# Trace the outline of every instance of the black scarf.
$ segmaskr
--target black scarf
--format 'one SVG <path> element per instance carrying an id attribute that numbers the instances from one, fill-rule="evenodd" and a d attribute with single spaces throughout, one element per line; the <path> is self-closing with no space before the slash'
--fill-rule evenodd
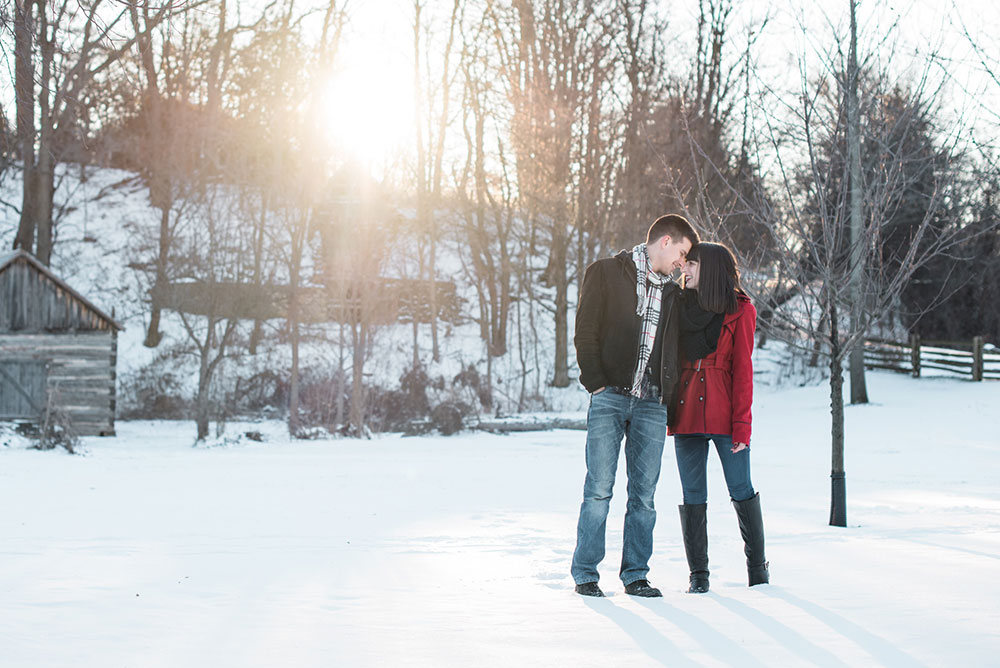
<path id="1" fill-rule="evenodd" d="M 717 349 L 718 342 L 721 332 L 725 314 L 716 313 L 702 309 L 699 303 L 697 291 L 692 289 L 682 290 L 679 329 L 680 327 L 680 346 L 683 357 L 690 362 L 706 357 Z"/>

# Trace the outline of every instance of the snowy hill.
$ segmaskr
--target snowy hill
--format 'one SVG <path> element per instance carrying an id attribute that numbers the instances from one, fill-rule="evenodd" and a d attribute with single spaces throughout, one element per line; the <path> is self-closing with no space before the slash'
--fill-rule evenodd
<path id="1" fill-rule="evenodd" d="M 83 173 L 78 166 L 60 165 L 56 195 L 57 221 L 52 270 L 125 326 L 118 347 L 119 408 L 127 416 L 148 409 L 151 395 L 161 396 L 163 405 L 181 405 L 194 399 L 197 383 L 197 360 L 178 315 L 165 310 L 161 327 L 165 337 L 156 349 L 142 346 L 149 320 L 150 273 L 160 213 L 150 205 L 148 189 L 138 175 L 120 170 L 89 167 Z M 452 380 L 468 368 L 485 377 L 487 365 L 485 347 L 472 314 L 478 314 L 474 287 L 464 280 L 459 241 L 444 239 L 439 249 L 438 278 L 455 281 L 467 312 L 459 323 L 441 326 L 441 360 L 431 361 L 429 327 L 420 327 L 420 358 L 434 384 L 432 401 L 460 400 L 477 411 L 474 392 Z M 580 410 L 587 398 L 575 383 L 565 390 L 549 387 L 553 352 L 551 316 L 539 308 L 531 335 L 538 338 L 523 360 L 516 349 L 491 361 L 495 412 L 506 413 L 519 409 L 523 378 L 530 398 L 522 408 L 533 410 Z M 286 385 L 292 360 L 283 318 L 265 322 L 265 338 L 256 355 L 247 354 L 246 347 L 251 322 L 242 323 L 235 356 L 223 362 L 213 389 L 216 401 L 223 405 L 238 391 L 262 380 Z M 401 374 L 413 363 L 413 326 L 404 323 L 379 329 L 372 347 L 378 351 L 365 367 L 366 383 L 382 391 L 399 388 Z M 304 326 L 300 367 L 306 377 L 324 378 L 336 373 L 338 327 L 335 322 Z M 10 247 L 16 232 L 19 214 L 10 207 L 0 210 L 0 247 Z M 0 197 L 7 202 L 19 202 L 20 176 L 10 169 L 0 182 Z M 391 275 L 412 260 L 403 253 L 400 264 L 386 268 Z M 189 226 L 180 228 L 179 234 L 197 234 Z M 413 213 L 404 208 L 399 211 L 401 221 Z"/>

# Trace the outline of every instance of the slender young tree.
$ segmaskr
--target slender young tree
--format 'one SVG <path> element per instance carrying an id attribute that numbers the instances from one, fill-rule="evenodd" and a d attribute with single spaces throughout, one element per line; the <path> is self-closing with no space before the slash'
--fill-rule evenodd
<path id="1" fill-rule="evenodd" d="M 721 181 L 728 186 L 728 197 L 709 201 L 704 218 L 708 235 L 724 237 L 726 216 L 736 207 L 763 233 L 767 254 L 742 244 L 733 247 L 748 278 L 746 285 L 762 312 L 761 327 L 805 350 L 825 357 L 829 374 L 831 418 L 831 526 L 846 526 L 844 366 L 876 322 L 897 305 L 916 270 L 953 251 L 965 238 L 965 219 L 948 217 L 948 203 L 961 179 L 964 117 L 937 115 L 932 123 L 925 122 L 934 107 L 926 101 L 941 99 L 929 76 L 929 68 L 908 87 L 888 68 L 878 69 L 873 53 L 861 57 L 855 21 L 848 32 L 820 55 L 820 74 L 811 73 L 802 59 L 800 88 L 796 95 L 779 95 L 755 77 L 746 123 L 750 162 L 772 168 L 750 182 Z M 901 209 L 909 209 L 905 233 L 894 233 Z M 700 152 L 716 174 L 725 174 L 726 165 L 714 162 L 706 151 Z M 862 201 L 860 230 L 856 225 L 858 185 Z M 853 118 L 852 97 L 858 104 L 858 121 Z M 919 202 L 919 206 L 903 207 L 908 202 Z M 850 94 L 856 81 L 858 95 Z"/>
<path id="2" fill-rule="evenodd" d="M 797 107 L 780 120 L 773 107 L 756 109 L 763 130 L 756 144 L 767 147 L 782 187 L 769 201 L 779 200 L 778 208 L 760 210 L 760 222 L 767 226 L 775 249 L 772 257 L 792 297 L 780 303 L 773 296 L 765 305 L 771 316 L 770 325 L 803 344 L 819 341 L 828 362 L 831 410 L 831 490 L 830 525 L 846 527 L 847 515 L 843 379 L 844 365 L 878 320 L 895 306 L 915 272 L 936 257 L 949 253 L 963 238 L 964 220 L 940 221 L 957 182 L 964 128 L 961 119 L 949 125 L 938 117 L 939 134 L 927 138 L 936 148 L 929 154 L 906 139 L 921 130 L 919 113 L 890 114 L 884 122 L 875 122 L 885 108 L 876 103 L 889 99 L 888 90 L 902 91 L 909 109 L 929 108 L 924 100 L 937 98 L 928 78 L 918 79 L 914 88 L 905 91 L 890 72 L 870 69 L 869 80 L 879 82 L 867 91 L 868 104 L 859 104 L 859 118 L 852 131 L 851 105 L 852 57 L 846 67 L 832 51 L 824 65 L 837 81 L 823 77 L 811 83 L 805 73 Z M 891 235 L 887 222 L 893 220 L 902 202 L 914 192 L 913 174 L 924 174 L 919 211 L 910 221 L 907 235 Z M 874 168 L 863 173 L 858 165 L 859 145 L 879 148 Z M 858 187 L 862 185 L 862 225 L 858 226 Z M 807 157 L 795 167 L 790 150 Z M 857 43 L 854 28 L 846 40 Z"/>

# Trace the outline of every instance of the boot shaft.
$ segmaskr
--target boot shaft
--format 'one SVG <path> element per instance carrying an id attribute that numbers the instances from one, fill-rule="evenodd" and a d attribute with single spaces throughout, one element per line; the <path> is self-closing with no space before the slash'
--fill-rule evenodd
<path id="1" fill-rule="evenodd" d="M 740 531 L 744 542 L 747 561 L 749 585 L 768 583 L 769 579 L 768 565 L 765 555 L 765 543 L 759 492 L 749 499 L 742 501 L 732 501 L 736 510 Z"/>
<path id="2" fill-rule="evenodd" d="M 690 572 L 695 573 L 704 573 L 707 578 L 708 572 L 707 529 L 707 504 L 683 504 L 679 506 L 684 545 Z"/>

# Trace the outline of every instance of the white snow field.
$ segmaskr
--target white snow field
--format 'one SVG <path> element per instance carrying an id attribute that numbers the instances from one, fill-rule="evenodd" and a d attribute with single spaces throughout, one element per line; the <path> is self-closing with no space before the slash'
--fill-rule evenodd
<path id="1" fill-rule="evenodd" d="M 601 583 L 609 598 L 589 600 L 574 594 L 568 573 L 584 473 L 583 432 L 557 431 L 504 436 L 475 433 L 441 437 L 289 442 L 280 424 L 230 425 L 229 434 L 262 429 L 268 439 L 192 449 L 193 423 L 120 423 L 118 438 L 86 439 L 83 456 L 0 447 L 0 666 L 171 666 L 545 666 L 996 666 L 1000 655 L 1000 384 L 870 373 L 872 405 L 847 408 L 848 528 L 829 528 L 829 418 L 826 386 L 759 391 L 755 401 L 754 482 L 763 502 L 772 584 L 748 589 L 738 530 L 715 455 L 710 461 L 709 521 L 712 591 L 704 596 L 685 594 L 687 575 L 678 522 L 679 485 L 669 438 L 657 498 L 659 513 L 650 577 L 665 597 L 648 601 L 625 596 L 617 577 L 625 493 L 624 470 L 616 487 Z"/>

